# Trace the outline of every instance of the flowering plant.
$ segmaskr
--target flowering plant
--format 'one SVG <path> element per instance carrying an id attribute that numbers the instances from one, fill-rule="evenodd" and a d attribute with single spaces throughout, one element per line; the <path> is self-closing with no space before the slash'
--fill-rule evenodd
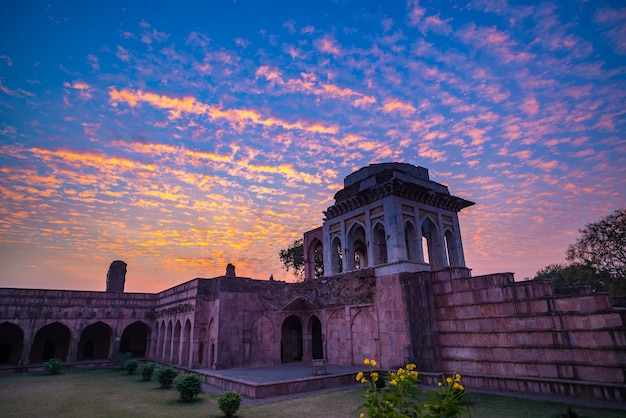
<path id="1" fill-rule="evenodd" d="M 364 395 L 365 401 L 358 409 L 367 411 L 360 413 L 360 418 L 368 417 L 373 418 L 424 418 L 447 417 L 458 417 L 464 414 L 469 414 L 469 410 L 460 404 L 465 392 L 464 388 L 461 384 L 461 377 L 457 372 L 451 377 L 444 378 L 444 382 L 438 382 L 439 389 L 426 391 L 419 386 L 420 380 L 415 364 L 408 364 L 404 367 L 383 377 L 387 384 L 381 385 L 379 373 L 373 369 L 377 364 L 375 360 L 365 359 L 364 364 L 370 367 L 369 376 L 360 371 L 356 376 L 356 380 L 367 385 Z M 428 396 L 425 401 L 419 397 L 424 395 Z"/>

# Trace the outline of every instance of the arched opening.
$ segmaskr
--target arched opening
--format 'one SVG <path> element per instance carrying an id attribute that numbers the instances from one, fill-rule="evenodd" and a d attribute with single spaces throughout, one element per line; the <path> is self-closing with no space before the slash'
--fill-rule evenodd
<path id="1" fill-rule="evenodd" d="M 139 321 L 137 321 L 125 328 L 121 337 L 119 351 L 121 353 L 130 352 L 133 357 L 140 358 L 145 357 L 149 335 L 149 327 L 145 324 Z"/>
<path id="2" fill-rule="evenodd" d="M 342 248 L 341 241 L 339 237 L 335 237 L 332 241 L 331 246 L 331 264 L 330 268 L 331 270 L 331 274 L 337 274 L 343 272 L 343 253 Z"/>
<path id="3" fill-rule="evenodd" d="M 190 353 L 191 329 L 192 329 L 190 320 L 187 318 L 183 332 L 181 355 L 182 356 L 181 363 L 184 366 L 190 366 L 190 357 L 191 351 Z"/>
<path id="4" fill-rule="evenodd" d="M 171 345 L 171 341 L 173 329 L 172 323 L 173 322 L 169 321 L 167 327 L 164 340 L 164 361 L 165 361 L 169 362 L 170 360 L 171 349 L 172 349 Z"/>
<path id="5" fill-rule="evenodd" d="M 446 253 L 447 265 L 451 267 L 457 267 L 461 266 L 458 246 L 456 245 L 456 241 L 453 234 L 450 230 L 446 230 L 444 237 Z"/>
<path id="6" fill-rule="evenodd" d="M 48 361 L 52 358 L 57 358 L 64 362 L 67 361 L 71 333 L 68 327 L 57 322 L 42 327 L 36 334 L 31 351 L 30 360 L 31 363 L 42 362 Z"/>
<path id="7" fill-rule="evenodd" d="M 351 228 L 348 234 L 348 247 L 346 251 L 346 257 L 345 261 L 346 265 L 346 271 L 348 271 L 368 267 L 366 239 L 364 227 L 359 223 L 355 223 Z M 349 256 L 348 254 L 353 254 Z"/>
<path id="8" fill-rule="evenodd" d="M 420 252 L 417 232 L 412 222 L 405 222 L 405 243 L 407 254 L 407 260 L 415 262 L 419 262 L 423 260 L 420 259 Z"/>
<path id="9" fill-rule="evenodd" d="M 323 349 L 322 332 L 322 328 L 320 320 L 317 316 L 313 315 L 310 321 L 311 337 L 312 347 L 312 359 L 320 359 L 324 358 Z"/>
<path id="10" fill-rule="evenodd" d="M 111 342 L 112 330 L 110 326 L 100 321 L 86 327 L 81 334 L 78 346 L 77 355 L 77 360 L 96 359 L 105 359 L 109 358 L 110 344 Z"/>
<path id="11" fill-rule="evenodd" d="M 283 363 L 297 361 L 302 361 L 303 349 L 302 326 L 301 321 L 296 315 L 291 315 L 283 321 L 281 332 L 281 360 Z"/>
<path id="12" fill-rule="evenodd" d="M 431 269 L 445 266 L 444 265 L 443 254 L 441 248 L 439 233 L 435 224 L 428 216 L 422 223 L 422 231 L 423 255 L 425 262 L 431 264 Z"/>
<path id="13" fill-rule="evenodd" d="M 373 232 L 373 249 L 374 265 L 386 264 L 388 262 L 387 247 L 387 241 L 386 236 L 385 229 L 382 223 L 378 222 L 374 227 Z"/>
<path id="14" fill-rule="evenodd" d="M 198 362 L 201 366 L 202 365 L 203 359 L 204 348 L 204 344 L 203 341 L 201 341 L 199 342 L 198 355 Z"/>
<path id="15" fill-rule="evenodd" d="M 215 346 L 217 339 L 217 329 L 214 318 L 211 318 L 208 328 L 208 340 L 210 344 L 209 367 L 214 368 L 216 367 L 217 357 L 216 346 Z"/>
<path id="16" fill-rule="evenodd" d="M 180 321 L 177 321 L 174 329 L 172 349 L 172 358 L 171 363 L 175 364 L 179 364 L 179 356 L 181 336 L 181 325 Z"/>
<path id="17" fill-rule="evenodd" d="M 18 364 L 22 356 L 24 337 L 23 332 L 19 326 L 8 322 L 0 323 L 0 364 Z"/>
<path id="18" fill-rule="evenodd" d="M 164 322 L 161 322 L 159 329 L 159 336 L 157 350 L 157 358 L 159 358 L 163 359 L 164 357 L 164 351 L 165 331 L 165 326 Z"/>
<path id="19" fill-rule="evenodd" d="M 312 261 L 313 265 L 309 268 L 312 268 L 312 277 L 318 278 L 323 277 L 324 273 L 323 258 L 323 245 L 321 241 L 315 238 L 311 244 L 309 249 L 308 260 Z"/>

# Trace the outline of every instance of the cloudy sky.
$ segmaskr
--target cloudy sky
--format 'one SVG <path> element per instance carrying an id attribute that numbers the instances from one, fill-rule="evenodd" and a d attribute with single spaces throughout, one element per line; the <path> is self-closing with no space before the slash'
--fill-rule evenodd
<path id="1" fill-rule="evenodd" d="M 626 8 L 622 1 L 468 1 L 267 1 L 123 1 L 95 2 L 55 1 L 2 1 L 0 9 L 0 287 L 104 290 L 107 267 L 115 259 L 128 263 L 126 290 L 155 292 L 192 279 L 222 275 L 228 262 L 236 264 L 238 276 L 292 280 L 291 274 L 282 269 L 277 253 L 307 230 L 319 226 L 345 176 L 367 164 L 395 161 L 427 167 L 433 180 L 449 185 L 451 193 L 478 203 L 460 213 L 466 260 L 474 275 L 511 271 L 522 280 L 548 264 L 563 261 L 566 248 L 579 237 L 578 229 L 626 205 Z"/>

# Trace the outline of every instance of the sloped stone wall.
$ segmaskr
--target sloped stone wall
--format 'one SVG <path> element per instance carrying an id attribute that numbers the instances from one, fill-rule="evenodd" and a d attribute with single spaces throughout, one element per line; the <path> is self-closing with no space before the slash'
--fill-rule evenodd
<path id="1" fill-rule="evenodd" d="M 466 384 L 497 390 L 518 390 L 574 396 L 597 397 L 614 400 L 626 400 L 626 329 L 619 311 L 614 310 L 607 294 L 588 294 L 556 297 L 549 281 L 514 282 L 513 273 L 507 273 L 452 279 L 453 269 L 432 273 L 432 287 L 442 371 L 463 373 Z"/>

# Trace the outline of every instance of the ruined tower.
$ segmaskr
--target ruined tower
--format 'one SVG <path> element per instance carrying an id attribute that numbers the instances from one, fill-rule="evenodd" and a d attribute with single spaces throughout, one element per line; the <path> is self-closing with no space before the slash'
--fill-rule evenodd
<path id="1" fill-rule="evenodd" d="M 335 194 L 335 204 L 327 209 L 321 233 L 324 252 L 324 274 L 328 276 L 354 270 L 371 267 L 384 270 L 385 274 L 403 272 L 432 271 L 447 267 L 465 267 L 465 262 L 458 217 L 459 210 L 475 204 L 470 201 L 451 195 L 446 186 L 430 180 L 428 169 L 403 163 L 383 163 L 370 165 L 347 176 L 344 181 L 344 188 Z"/>
<path id="2" fill-rule="evenodd" d="M 106 286 L 106 292 L 111 293 L 124 293 L 125 278 L 127 265 L 125 262 L 118 260 L 112 262 L 107 273 Z"/>

